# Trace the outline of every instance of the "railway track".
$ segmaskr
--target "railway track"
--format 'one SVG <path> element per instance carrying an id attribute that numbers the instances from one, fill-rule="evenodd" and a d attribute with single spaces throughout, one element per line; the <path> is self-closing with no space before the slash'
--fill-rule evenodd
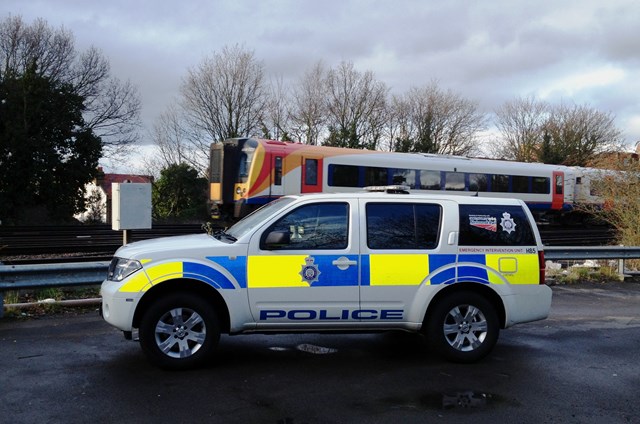
<path id="1" fill-rule="evenodd" d="M 0 263 L 9 264 L 48 263 L 110 260 L 111 256 L 122 244 L 122 233 L 111 229 L 110 225 L 80 225 L 76 226 L 46 226 L 0 227 Z M 595 246 L 612 244 L 615 235 L 611 229 L 600 227 L 539 227 L 543 243 L 548 246 Z M 178 224 L 174 225 L 155 225 L 150 230 L 130 230 L 130 242 L 167 236 L 191 234 L 204 232 L 200 224 Z"/>
<path id="2" fill-rule="evenodd" d="M 43 263 L 50 261 L 58 262 L 71 260 L 86 261 L 108 260 L 113 254 L 123 243 L 123 237 L 122 232 L 112 230 L 110 225 L 79 225 L 75 226 L 38 226 L 0 227 L 0 261 L 6 264 L 15 262 L 24 263 L 34 262 Z M 129 242 L 161 237 L 199 233 L 204 232 L 201 224 L 183 224 L 173 225 L 161 224 L 147 230 L 129 230 Z"/>

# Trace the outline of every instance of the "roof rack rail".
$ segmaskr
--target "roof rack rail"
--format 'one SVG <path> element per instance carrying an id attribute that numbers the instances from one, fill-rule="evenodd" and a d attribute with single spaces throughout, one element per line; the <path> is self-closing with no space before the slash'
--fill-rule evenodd
<path id="1" fill-rule="evenodd" d="M 370 192 L 383 192 L 391 194 L 409 194 L 410 187 L 406 185 L 388 185 L 384 186 L 370 186 L 364 187 L 364 190 Z"/>

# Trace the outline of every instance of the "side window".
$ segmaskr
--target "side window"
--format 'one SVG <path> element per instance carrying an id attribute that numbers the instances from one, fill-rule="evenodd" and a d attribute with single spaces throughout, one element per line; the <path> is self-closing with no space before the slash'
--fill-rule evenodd
<path id="1" fill-rule="evenodd" d="M 563 194 L 563 176 L 561 175 L 556 175 L 555 178 L 555 194 Z"/>
<path id="2" fill-rule="evenodd" d="M 545 177 L 532 177 L 532 193 L 541 194 L 547 194 L 550 192 L 549 185 L 549 178 Z"/>
<path id="3" fill-rule="evenodd" d="M 509 192 L 509 176 L 505 175 L 501 175 L 495 174 L 497 175 L 492 175 L 491 180 L 492 181 L 491 188 L 491 192 Z"/>
<path id="4" fill-rule="evenodd" d="M 284 159 L 280 156 L 276 156 L 274 162 L 274 185 L 282 185 L 282 159 Z"/>
<path id="5" fill-rule="evenodd" d="M 390 203 L 368 203 L 366 207 L 367 231 L 367 244 L 370 249 L 434 249 L 437 245 L 441 219 L 441 206 L 436 204 Z"/>
<path id="6" fill-rule="evenodd" d="M 445 172 L 445 190 L 454 191 L 465 191 L 465 177 L 464 173 L 454 172 Z"/>
<path id="7" fill-rule="evenodd" d="M 512 191 L 515 193 L 528 193 L 529 191 L 529 177 L 523 176 L 512 176 Z"/>
<path id="8" fill-rule="evenodd" d="M 486 174 L 479 174 L 473 173 L 469 175 L 469 191 L 478 192 L 484 192 L 488 191 L 488 180 Z"/>
<path id="9" fill-rule="evenodd" d="M 262 235 L 259 247 L 264 250 L 337 249 L 345 249 L 348 245 L 348 219 L 349 207 L 347 203 L 323 203 L 301 206 L 288 214 L 269 227 Z M 271 235 L 272 238 L 267 246 L 267 238 Z"/>
<path id="10" fill-rule="evenodd" d="M 408 185 L 413 190 L 416 186 L 416 170 L 400 169 L 394 169 L 392 177 L 392 184 L 396 185 Z"/>
<path id="11" fill-rule="evenodd" d="M 420 173 L 420 188 L 427 190 L 441 190 L 441 180 L 439 171 L 429 171 L 422 170 Z"/>
<path id="12" fill-rule="evenodd" d="M 359 187 L 359 169 L 357 166 L 345 165 L 333 165 L 333 164 L 329 166 L 330 177 L 331 179 L 331 186 L 344 187 Z"/>
<path id="13" fill-rule="evenodd" d="M 370 186 L 387 185 L 387 169 L 378 167 L 365 167 L 365 181 L 364 186 Z"/>
<path id="14" fill-rule="evenodd" d="M 509 205 L 502 206 L 498 205 L 459 205 L 460 227 L 459 246 L 532 246 L 536 244 L 535 237 L 527 216 L 522 207 Z"/>
<path id="15" fill-rule="evenodd" d="M 305 185 L 318 185 L 318 159 L 305 159 Z"/>

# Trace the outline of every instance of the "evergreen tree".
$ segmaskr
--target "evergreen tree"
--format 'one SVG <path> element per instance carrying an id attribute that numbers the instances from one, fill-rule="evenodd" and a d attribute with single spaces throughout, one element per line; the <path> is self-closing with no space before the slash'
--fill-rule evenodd
<path id="1" fill-rule="evenodd" d="M 173 164 L 161 171 L 160 178 L 154 183 L 152 192 L 153 212 L 154 219 L 159 220 L 179 221 L 204 219 L 207 215 L 206 199 L 207 182 L 206 178 L 199 177 L 198 172 L 187 164 Z"/>
<path id="2" fill-rule="evenodd" d="M 32 64 L 23 75 L 5 74 L 0 78 L 0 219 L 6 224 L 21 224 L 32 223 L 34 219 L 55 222 L 66 221 L 84 208 L 84 184 L 95 176 L 99 159 L 102 153 L 101 140 L 86 126 L 82 115 L 85 99 L 76 93 L 70 84 L 57 82 L 36 72 L 36 65 Z"/>

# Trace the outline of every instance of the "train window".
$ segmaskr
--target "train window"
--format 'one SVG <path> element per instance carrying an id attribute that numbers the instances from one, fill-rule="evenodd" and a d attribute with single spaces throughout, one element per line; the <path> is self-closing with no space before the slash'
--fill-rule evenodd
<path id="1" fill-rule="evenodd" d="M 465 177 L 464 173 L 454 172 L 445 172 L 445 190 L 456 191 L 465 191 Z"/>
<path id="2" fill-rule="evenodd" d="M 331 183 L 332 186 L 343 187 L 359 187 L 359 169 L 357 166 L 345 165 L 330 165 Z"/>
<path id="3" fill-rule="evenodd" d="M 392 177 L 392 184 L 397 185 L 406 185 L 413 189 L 416 187 L 416 170 L 398 169 L 394 169 Z"/>
<path id="4" fill-rule="evenodd" d="M 441 217 L 441 206 L 434 204 L 388 203 L 368 203 L 366 207 L 367 231 L 367 246 L 372 249 L 432 249 L 437 246 Z"/>
<path id="5" fill-rule="evenodd" d="M 512 176 L 512 192 L 519 193 L 529 193 L 529 177 L 525 176 Z"/>
<path id="6" fill-rule="evenodd" d="M 555 194 L 563 194 L 563 176 L 561 175 L 556 175 L 555 178 Z"/>
<path id="7" fill-rule="evenodd" d="M 545 177 L 532 177 L 532 193 L 539 194 L 548 194 L 549 192 L 549 178 Z"/>
<path id="8" fill-rule="evenodd" d="M 252 140 L 248 140 L 243 146 L 240 154 L 238 172 L 238 177 L 236 182 L 240 183 L 244 183 L 247 181 L 256 147 L 256 143 L 251 143 Z"/>
<path id="9" fill-rule="evenodd" d="M 372 167 L 365 167 L 365 180 L 364 187 L 368 186 L 387 185 L 388 183 L 387 177 L 388 173 L 386 168 Z"/>
<path id="10" fill-rule="evenodd" d="M 318 159 L 305 159 L 305 185 L 318 185 Z"/>
<path id="11" fill-rule="evenodd" d="M 276 156 L 274 162 L 274 185 L 282 185 L 282 161 L 284 159 L 280 156 Z"/>
<path id="12" fill-rule="evenodd" d="M 427 171 L 423 170 L 419 172 L 420 176 L 420 188 L 427 190 L 441 190 L 441 180 L 439 171 Z"/>
<path id="13" fill-rule="evenodd" d="M 480 192 L 488 192 L 488 178 L 486 174 L 469 174 L 469 191 Z"/>
<path id="14" fill-rule="evenodd" d="M 491 188 L 491 192 L 509 192 L 509 176 L 505 175 L 492 175 L 491 178 L 492 183 Z"/>

